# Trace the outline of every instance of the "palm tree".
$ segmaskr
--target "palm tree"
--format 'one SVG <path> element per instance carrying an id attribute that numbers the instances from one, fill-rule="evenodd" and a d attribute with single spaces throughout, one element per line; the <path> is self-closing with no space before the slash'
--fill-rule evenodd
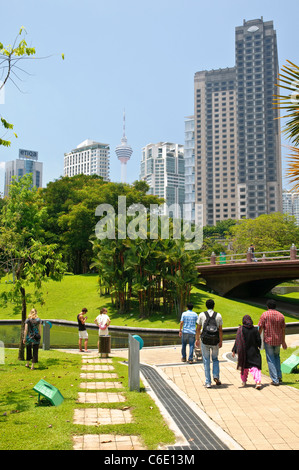
<path id="1" fill-rule="evenodd" d="M 290 148 L 291 152 L 289 156 L 289 165 L 286 174 L 292 184 L 294 184 L 293 190 L 299 190 L 299 67 L 287 59 L 288 65 L 283 66 L 281 70 L 283 73 L 279 74 L 278 80 L 279 84 L 275 85 L 292 92 L 286 95 L 275 95 L 274 103 L 277 108 L 285 110 L 285 115 L 281 117 L 288 119 L 284 127 L 284 132 L 293 144 Z"/>

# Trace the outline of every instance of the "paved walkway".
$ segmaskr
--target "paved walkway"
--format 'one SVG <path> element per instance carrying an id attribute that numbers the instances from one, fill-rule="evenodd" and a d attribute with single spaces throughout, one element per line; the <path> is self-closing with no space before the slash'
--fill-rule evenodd
<path id="1" fill-rule="evenodd" d="M 214 385 L 211 389 L 204 388 L 204 372 L 202 362 L 191 364 L 180 362 L 180 347 L 143 348 L 140 352 L 140 363 L 152 366 L 161 375 L 161 381 L 171 386 L 178 394 L 206 424 L 231 449 L 258 450 L 299 450 L 299 390 L 284 384 L 277 387 L 271 385 L 271 380 L 266 376 L 262 377 L 262 390 L 255 390 L 253 379 L 249 377 L 247 387 L 241 387 L 240 374 L 230 356 L 232 342 L 226 341 L 220 351 L 220 372 L 221 386 Z M 100 409 L 100 403 L 118 402 L 121 408 L 125 408 L 117 376 L 113 371 L 107 369 L 109 359 L 98 359 L 98 352 L 93 352 L 83 357 L 81 388 L 89 388 L 83 393 L 79 393 L 78 403 L 94 403 L 96 407 L 75 410 L 74 422 L 89 425 L 99 426 L 106 423 L 117 424 L 132 419 L 128 410 L 115 414 L 104 408 Z M 97 435 L 82 435 L 74 437 L 74 449 L 86 450 L 91 449 L 120 450 L 144 449 L 137 436 L 127 436 Z M 183 437 L 171 416 L 167 415 L 163 406 L 143 376 L 142 377 L 149 393 L 153 395 L 168 423 L 176 431 L 177 441 L 181 445 Z M 285 338 L 289 347 L 299 347 L 299 335 L 290 335 Z M 128 358 L 128 349 L 111 351 L 110 357 Z M 109 376 L 115 381 L 105 383 L 104 379 Z M 109 390 L 113 383 L 113 390 Z"/>

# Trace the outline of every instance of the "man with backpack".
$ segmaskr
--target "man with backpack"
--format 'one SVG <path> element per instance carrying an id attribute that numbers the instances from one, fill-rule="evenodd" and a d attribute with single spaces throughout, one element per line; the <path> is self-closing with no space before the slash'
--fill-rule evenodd
<path id="1" fill-rule="evenodd" d="M 206 302 L 207 311 L 200 313 L 197 320 L 196 341 L 196 346 L 199 346 L 199 338 L 201 329 L 202 329 L 201 338 L 201 346 L 205 375 L 205 387 L 211 388 L 210 360 L 212 356 L 212 366 L 213 379 L 217 385 L 221 385 L 219 378 L 219 365 L 218 354 L 219 350 L 222 346 L 222 326 L 223 322 L 220 314 L 214 311 L 214 303 L 213 299 L 208 299 Z"/>

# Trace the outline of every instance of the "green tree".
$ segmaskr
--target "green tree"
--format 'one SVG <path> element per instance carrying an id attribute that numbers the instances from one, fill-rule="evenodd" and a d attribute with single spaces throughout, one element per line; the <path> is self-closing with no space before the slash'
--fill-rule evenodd
<path id="1" fill-rule="evenodd" d="M 231 227 L 230 231 L 233 245 L 233 251 L 236 253 L 246 253 L 251 243 L 254 243 L 256 252 L 284 250 L 289 250 L 292 244 L 293 243 L 298 244 L 299 240 L 299 227 L 296 225 L 294 217 L 287 214 L 278 213 L 274 213 L 269 215 L 264 214 L 254 219 L 243 219 L 238 221 L 236 225 Z"/>
<path id="2" fill-rule="evenodd" d="M 27 315 L 27 304 L 43 303 L 43 297 L 42 286 L 48 279 L 61 280 L 66 266 L 62 263 L 61 256 L 57 251 L 57 244 L 45 244 L 43 236 L 43 229 L 44 207 L 40 193 L 36 188 L 32 188 L 32 174 L 27 174 L 17 182 L 16 178 L 10 186 L 9 195 L 5 200 L 0 217 L 0 243 L 1 277 L 12 275 L 13 282 L 7 284 L 7 288 L 0 296 L 1 304 L 5 305 L 9 302 L 14 304 L 14 311 L 18 314 L 21 310 L 21 332 L 19 350 L 19 359 L 24 361 L 24 347 L 23 342 L 24 326 Z"/>

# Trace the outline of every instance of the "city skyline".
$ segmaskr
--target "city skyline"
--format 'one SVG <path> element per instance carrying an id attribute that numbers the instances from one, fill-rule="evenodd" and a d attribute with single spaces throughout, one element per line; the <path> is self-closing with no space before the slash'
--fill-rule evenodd
<path id="1" fill-rule="evenodd" d="M 3 188 L 5 162 L 15 159 L 19 148 L 33 148 L 39 151 L 40 158 L 44 163 L 43 186 L 63 175 L 63 154 L 85 139 L 109 143 L 111 151 L 110 160 L 111 165 L 110 180 L 120 182 L 120 164 L 113 151 L 119 143 L 123 108 L 126 107 L 128 134 L 133 153 L 128 165 L 128 184 L 138 179 L 142 148 L 151 142 L 169 141 L 184 144 L 184 123 L 186 116 L 193 114 L 193 86 L 194 74 L 199 70 L 210 70 L 235 65 L 234 38 L 235 27 L 246 20 L 263 17 L 265 21 L 273 21 L 278 35 L 279 66 L 284 65 L 287 59 L 299 64 L 299 56 L 294 39 L 296 20 L 299 5 L 294 1 L 287 1 L 282 5 L 278 1 L 261 3 L 254 1 L 245 6 L 236 1 L 216 2 L 217 7 L 193 0 L 189 0 L 183 5 L 179 2 L 153 2 L 149 5 L 140 5 L 140 2 L 130 1 L 124 6 L 119 0 L 107 4 L 89 0 L 83 5 L 76 1 L 70 2 L 44 2 L 42 7 L 29 0 L 25 7 L 20 1 L 13 0 L 14 15 L 8 15 L 8 6 L 4 5 L 2 14 L 8 18 L 1 30 L 1 41 L 5 44 L 13 41 L 20 28 L 23 24 L 28 32 L 26 39 L 29 44 L 36 47 L 38 57 L 54 54 L 46 59 L 25 62 L 24 69 L 33 76 L 21 75 L 25 82 L 18 82 L 21 92 L 10 83 L 5 90 L 5 103 L 0 106 L 1 115 L 14 123 L 18 139 L 11 137 L 12 148 L 0 148 L 0 157 L 2 172 L 0 184 Z M 284 169 L 287 149 L 282 147 L 284 187 L 285 186 Z M 60 60 L 62 51 L 65 55 L 65 61 Z M 176 71 L 171 67 L 177 63 Z"/>

